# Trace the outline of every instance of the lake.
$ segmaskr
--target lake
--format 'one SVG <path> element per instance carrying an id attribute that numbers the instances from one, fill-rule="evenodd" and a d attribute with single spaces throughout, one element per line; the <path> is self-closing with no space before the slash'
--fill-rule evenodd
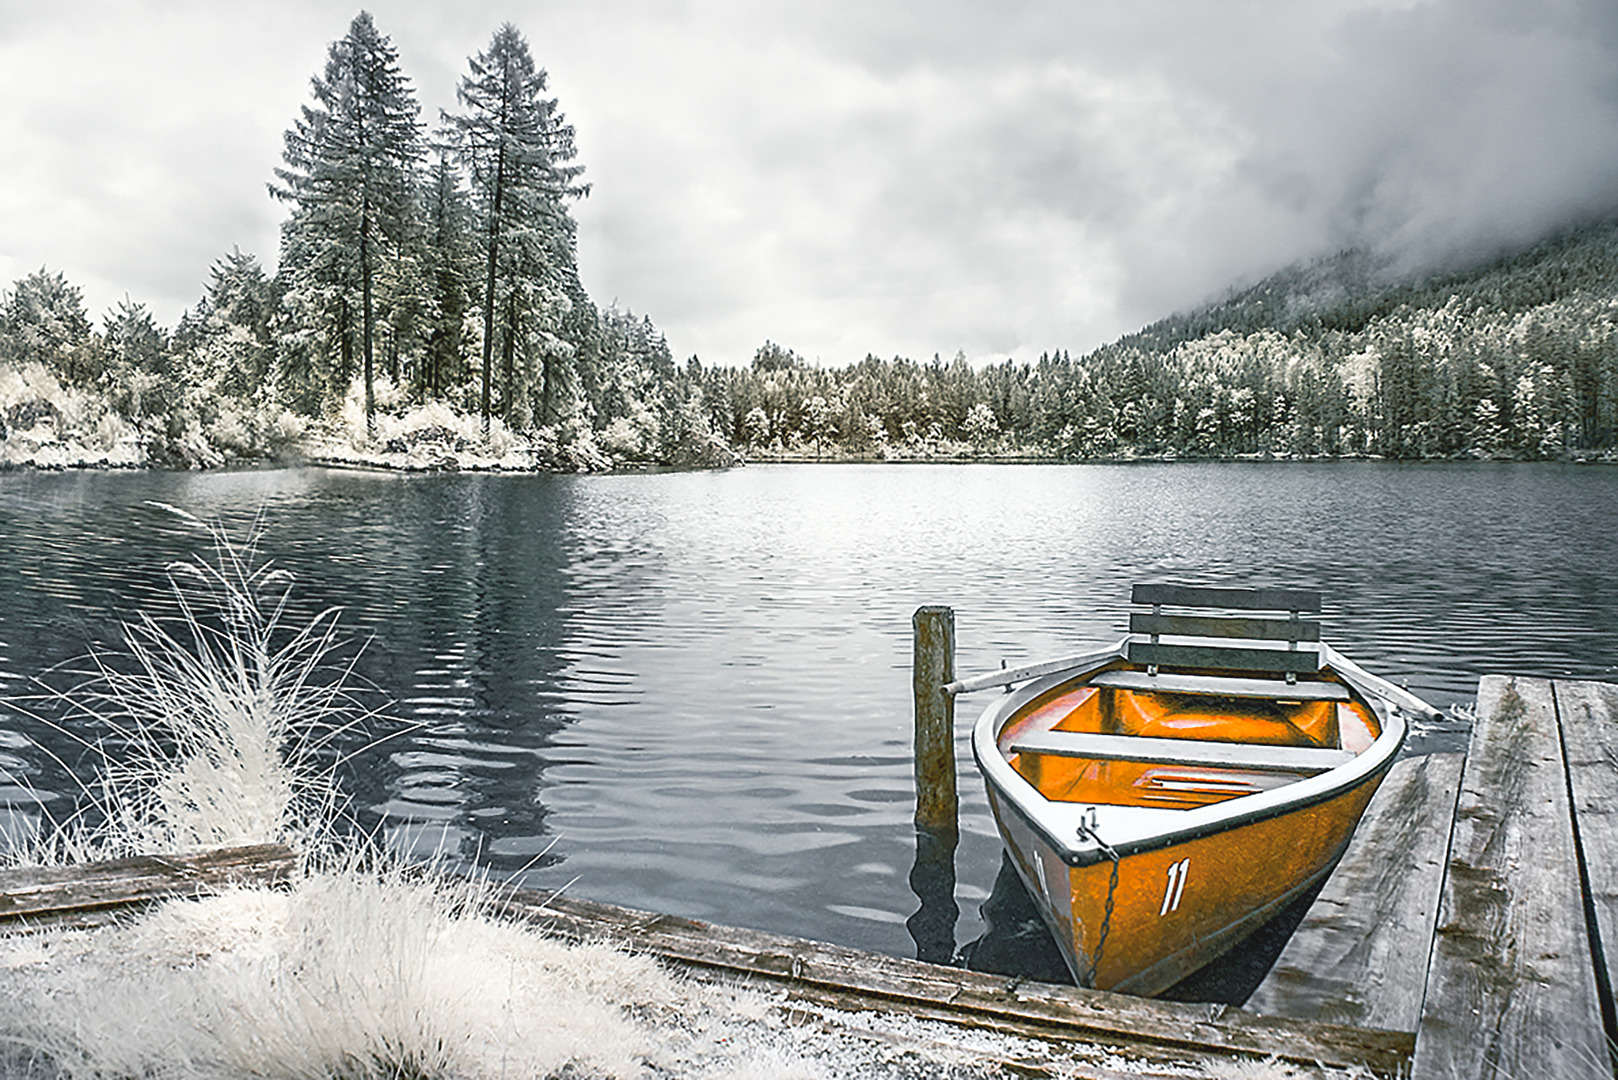
<path id="1" fill-rule="evenodd" d="M 902 955 L 949 952 L 984 933 L 981 910 L 1000 869 L 1000 848 L 965 738 L 985 698 L 969 695 L 957 705 L 962 828 L 955 878 L 922 927 L 912 916 L 937 877 L 910 884 L 918 843 L 911 825 L 910 617 L 920 604 L 956 609 L 959 672 L 969 674 L 1117 640 L 1127 621 L 1129 585 L 1140 580 L 1269 584 L 1321 589 L 1327 638 L 1367 667 L 1444 705 L 1469 701 L 1482 673 L 1618 679 L 1618 469 L 1602 466 L 1343 462 L 1041 466 L 808 465 L 611 476 L 404 475 L 305 468 L 201 473 L 0 473 L 0 694 L 21 695 L 46 668 L 120 642 L 120 622 L 166 603 L 165 565 L 209 550 L 207 537 L 161 505 L 177 506 L 242 538 L 260 521 L 259 554 L 293 573 L 299 618 L 338 604 L 363 677 L 390 700 L 395 724 L 378 724 L 342 774 L 356 820 L 400 850 L 448 858 L 582 897 Z M 63 806 L 72 787 L 51 755 L 78 769 L 71 747 L 0 710 L 0 798 L 31 814 L 29 788 Z M 1462 746 L 1455 724 L 1417 731 L 1413 751 Z"/>

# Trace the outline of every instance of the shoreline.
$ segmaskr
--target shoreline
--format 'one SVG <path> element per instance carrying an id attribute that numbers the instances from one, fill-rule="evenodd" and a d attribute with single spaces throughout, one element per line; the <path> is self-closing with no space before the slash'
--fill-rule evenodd
<path id="1" fill-rule="evenodd" d="M 0 461 L 0 475 L 11 473 L 221 473 L 315 467 L 352 473 L 397 473 L 406 476 L 443 476 L 460 472 L 500 476 L 642 476 L 657 473 L 716 473 L 754 465 L 943 465 L 958 466 L 981 465 L 1061 466 L 1092 465 L 1388 465 L 1392 466 L 1543 465 L 1618 466 L 1618 457 L 1564 458 L 1384 458 L 1373 455 L 1350 457 L 1268 458 L 1119 457 L 1070 459 L 1021 457 L 989 458 L 814 458 L 764 457 L 722 465 L 667 465 L 653 461 L 630 461 L 605 468 L 565 468 L 541 465 L 503 465 L 497 461 L 452 461 L 448 463 L 419 463 L 352 457 L 235 458 L 208 466 L 177 466 L 127 461 Z"/>
<path id="2" fill-rule="evenodd" d="M 616 475 L 679 471 L 708 471 L 759 465 L 1027 465 L 1292 464 L 1367 462 L 1406 465 L 1557 463 L 1575 465 L 1618 465 L 1618 450 L 1572 452 L 1556 458 L 1532 458 L 1514 455 L 1467 455 L 1397 458 L 1374 454 L 1303 455 L 1262 452 L 1240 454 L 1142 453 L 1131 452 L 1070 459 L 1032 450 L 976 453 L 958 445 L 865 452 L 790 450 L 736 450 L 714 436 L 667 461 L 616 458 L 591 444 L 561 447 L 550 441 L 502 433 L 498 438 L 449 437 L 451 433 L 431 429 L 376 439 L 367 447 L 333 433 L 309 434 L 272 452 L 188 454 L 176 459 L 155 453 L 144 440 L 122 439 L 114 447 L 92 447 L 77 439 L 0 441 L 0 472 L 129 471 L 199 472 L 308 466 L 415 474 L 467 472 L 495 474 Z"/>
<path id="3" fill-rule="evenodd" d="M 625 462 L 593 467 L 569 467 L 474 457 L 470 459 L 398 460 L 396 455 L 345 455 L 299 454 L 280 457 L 244 457 L 227 459 L 216 464 L 183 466 L 103 458 L 41 461 L 29 458 L 0 461 L 0 473 L 129 472 L 222 472 L 313 467 L 351 471 L 375 471 L 414 475 L 469 473 L 496 475 L 633 475 L 668 472 L 719 471 L 756 465 L 827 466 L 833 465 L 966 466 L 976 465 L 1061 466 L 1100 465 L 1172 465 L 1176 464 L 1281 465 L 1371 463 L 1399 466 L 1491 465 L 1539 465 L 1618 466 L 1618 455 L 1608 454 L 1550 459 L 1453 457 L 1404 459 L 1369 455 L 1269 456 L 1249 455 L 1227 456 L 1141 455 L 1067 459 L 1027 455 L 981 456 L 855 456 L 819 457 L 773 454 L 716 464 Z"/>

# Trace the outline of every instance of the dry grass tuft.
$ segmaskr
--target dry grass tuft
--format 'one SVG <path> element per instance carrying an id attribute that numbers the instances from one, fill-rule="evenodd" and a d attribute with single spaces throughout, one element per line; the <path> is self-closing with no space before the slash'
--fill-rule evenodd
<path id="1" fill-rule="evenodd" d="M 55 823 L 30 850 L 10 853 L 13 860 L 60 862 L 276 841 L 313 853 L 331 843 L 338 798 L 330 761 L 322 767 L 319 756 L 334 739 L 375 716 L 351 693 L 353 657 L 338 664 L 338 608 L 325 609 L 302 626 L 288 625 L 291 574 L 256 559 L 257 528 L 243 544 L 176 510 L 210 535 L 213 558 L 198 557 L 168 567 L 172 612 L 163 618 L 145 610 L 124 627 L 124 652 L 92 652 L 82 664 L 50 673 L 33 702 L 11 704 L 82 748 L 95 767 L 95 778 L 85 783 L 83 805 L 71 819 Z"/>

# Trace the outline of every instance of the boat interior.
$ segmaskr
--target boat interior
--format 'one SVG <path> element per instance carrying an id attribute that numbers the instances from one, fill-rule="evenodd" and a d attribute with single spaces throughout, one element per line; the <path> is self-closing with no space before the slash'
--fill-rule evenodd
<path id="1" fill-rule="evenodd" d="M 1282 786 L 1340 765 L 1371 745 L 1379 731 L 1375 716 L 1359 701 L 1285 701 L 1129 690 L 1086 683 L 1063 686 L 1030 704 L 1003 729 L 999 743 L 1012 766 L 1049 801 L 1189 809 Z"/>
<path id="2" fill-rule="evenodd" d="M 1381 730 L 1374 712 L 1318 661 L 1318 623 L 1299 619 L 1299 610 L 1319 610 L 1319 594 L 1282 590 L 1225 590 L 1137 585 L 1133 600 L 1152 605 L 1152 613 L 1133 616 L 1125 656 L 1108 667 L 1062 684 L 1029 701 L 1001 728 L 998 745 L 1012 767 L 1047 800 L 1074 803 L 1191 809 L 1280 787 L 1336 767 L 1369 748 Z M 1285 617 L 1164 615 L 1162 605 L 1280 608 Z"/>

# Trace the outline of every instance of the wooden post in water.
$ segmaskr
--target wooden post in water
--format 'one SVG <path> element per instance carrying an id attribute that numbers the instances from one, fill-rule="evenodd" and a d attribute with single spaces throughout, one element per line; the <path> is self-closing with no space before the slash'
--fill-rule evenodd
<path id="1" fill-rule="evenodd" d="M 923 606 L 913 614 L 913 686 L 915 729 L 915 771 L 917 791 L 916 827 L 939 833 L 958 833 L 958 803 L 954 749 L 954 697 L 943 687 L 954 679 L 954 611 L 946 606 Z"/>

